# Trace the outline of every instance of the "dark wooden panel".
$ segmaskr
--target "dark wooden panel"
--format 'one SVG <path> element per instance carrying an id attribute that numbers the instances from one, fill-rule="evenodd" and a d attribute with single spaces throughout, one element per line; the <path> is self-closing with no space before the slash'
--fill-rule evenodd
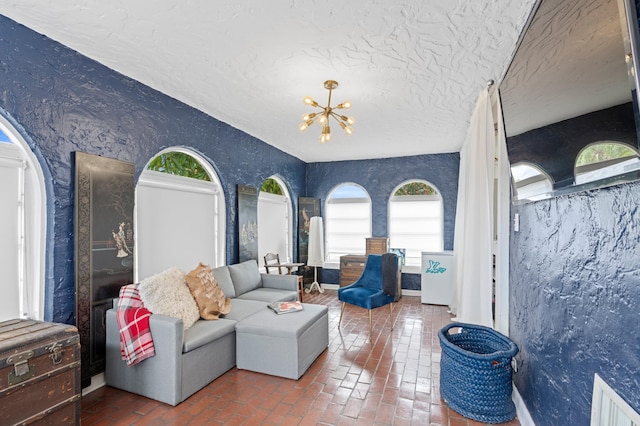
<path id="1" fill-rule="evenodd" d="M 75 151 L 75 239 L 76 325 L 80 334 L 82 360 L 81 365 L 83 388 L 91 384 L 91 377 L 104 371 L 105 365 L 106 342 L 105 315 L 114 298 L 118 298 L 120 287 L 133 282 L 133 257 L 135 237 L 133 232 L 134 188 L 134 165 L 132 163 Z"/>

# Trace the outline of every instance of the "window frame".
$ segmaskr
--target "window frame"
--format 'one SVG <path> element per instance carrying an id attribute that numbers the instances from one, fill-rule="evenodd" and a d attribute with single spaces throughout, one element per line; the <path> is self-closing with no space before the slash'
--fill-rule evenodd
<path id="1" fill-rule="evenodd" d="M 47 215 L 47 193 L 43 169 L 36 156 L 25 139 L 4 116 L 0 113 L 0 131 L 6 135 L 9 140 L 7 144 L 16 149 L 24 163 L 23 170 L 23 185 L 22 200 L 24 201 L 22 218 L 21 233 L 24 243 L 20 250 L 21 263 L 20 268 L 22 277 L 19 290 L 21 297 L 20 317 L 38 320 L 46 320 L 45 316 L 51 316 L 50 312 L 45 312 L 45 278 L 47 266 L 54 255 L 52 249 L 47 255 L 47 234 L 48 230 Z"/>
<path id="2" fill-rule="evenodd" d="M 510 166 L 511 182 L 512 180 L 514 194 L 514 198 L 519 201 L 526 200 L 535 201 L 533 200 L 543 199 L 548 197 L 549 192 L 553 191 L 554 181 L 552 177 L 544 170 L 536 164 L 528 162 L 518 162 Z M 526 167 L 534 169 L 538 172 L 538 175 L 520 180 L 516 180 L 513 171 L 514 167 Z M 543 183 L 544 182 L 548 187 L 549 191 L 539 192 L 537 191 L 532 194 L 527 196 L 527 193 L 520 193 L 521 189 L 531 185 Z"/>
<path id="3" fill-rule="evenodd" d="M 388 211 L 387 219 L 388 233 L 390 248 L 402 248 L 406 249 L 409 247 L 403 247 L 393 242 L 394 238 L 392 218 L 392 211 L 394 203 L 412 202 L 421 201 L 432 202 L 437 201 L 439 205 L 438 228 L 440 233 L 436 233 L 438 240 L 438 244 L 439 248 L 435 249 L 423 248 L 419 249 L 418 257 L 411 257 L 407 255 L 407 260 L 403 268 L 403 272 L 420 273 L 421 265 L 421 252 L 426 251 L 431 251 L 435 252 L 444 250 L 444 202 L 440 190 L 434 185 L 426 180 L 418 179 L 411 179 L 402 182 L 394 188 L 388 200 Z M 406 185 L 413 183 L 422 183 L 428 185 L 436 191 L 436 194 L 428 195 L 406 195 L 396 196 L 395 194 L 398 190 Z M 412 247 L 409 249 L 414 251 L 416 250 Z M 433 233 L 428 234 L 424 233 L 426 235 L 432 235 Z"/>
<path id="4" fill-rule="evenodd" d="M 286 207 L 286 220 L 285 241 L 286 251 L 283 257 L 283 253 L 279 253 L 281 262 L 289 261 L 293 261 L 293 209 L 291 197 L 287 187 L 281 178 L 275 175 L 267 177 L 276 181 L 280 187 L 283 195 L 279 195 L 261 191 L 259 191 L 258 198 L 258 231 L 259 235 L 258 239 L 259 255 L 258 263 L 261 268 L 264 266 L 264 255 L 272 249 L 261 247 L 260 241 L 263 241 L 260 237 L 261 229 L 264 229 L 264 225 L 260 225 L 260 203 L 274 203 L 279 204 L 284 203 Z"/>
<path id="5" fill-rule="evenodd" d="M 136 186 L 136 205 L 134 213 L 134 224 L 136 239 L 139 235 L 138 228 L 140 221 L 138 207 L 138 190 L 140 184 L 157 188 L 182 189 L 189 192 L 209 194 L 214 195 L 214 220 L 213 227 L 215 236 L 214 259 L 212 267 L 226 265 L 226 205 L 224 193 L 219 177 L 209 162 L 199 154 L 183 147 L 169 147 L 152 156 L 141 174 Z M 199 162 L 208 174 L 210 181 L 195 179 L 147 169 L 150 161 L 162 154 L 171 151 L 181 152 L 189 155 Z M 139 276 L 139 254 L 138 249 L 140 245 L 136 244 L 134 248 L 135 252 L 134 265 L 134 278 L 137 282 L 144 277 Z M 193 267 L 198 266 L 195 262 Z"/>
<path id="6" fill-rule="evenodd" d="M 352 182 L 345 182 L 334 187 L 328 194 L 325 203 L 324 225 L 325 231 L 324 241 L 325 253 L 325 267 L 335 268 L 339 267 L 339 259 L 341 255 L 348 254 L 365 254 L 366 246 L 366 238 L 372 237 L 372 200 L 367 190 L 362 186 Z M 331 204 L 335 205 L 340 204 L 367 204 L 368 208 L 368 218 L 365 218 L 368 222 L 366 226 L 368 229 L 366 233 L 362 233 L 362 239 L 361 244 L 362 250 L 355 250 L 349 253 L 337 252 L 332 251 L 332 246 L 330 238 L 333 234 L 341 235 L 342 233 L 331 231 L 335 225 L 331 217 Z M 355 187 L 362 191 L 366 197 L 332 198 L 332 195 L 342 188 L 350 186 Z M 354 240 L 354 244 L 357 236 L 353 236 Z M 354 201 L 356 200 L 364 200 L 362 201 Z"/>
<path id="7" fill-rule="evenodd" d="M 580 150 L 575 159 L 574 166 L 574 180 L 576 185 L 584 184 L 608 178 L 640 169 L 640 150 L 636 147 L 624 142 L 609 140 L 602 140 L 589 144 Z M 629 149 L 634 155 L 623 157 L 618 157 L 603 161 L 587 163 L 582 165 L 577 165 L 581 157 L 585 152 L 598 146 L 599 145 L 619 145 Z M 623 167 L 623 171 L 617 170 L 612 170 L 616 166 L 628 162 L 635 163 Z M 606 172 L 607 168 L 613 171 Z"/>

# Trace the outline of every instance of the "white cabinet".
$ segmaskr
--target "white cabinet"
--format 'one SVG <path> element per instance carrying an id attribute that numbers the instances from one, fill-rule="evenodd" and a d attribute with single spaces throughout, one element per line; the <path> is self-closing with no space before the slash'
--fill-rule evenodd
<path id="1" fill-rule="evenodd" d="M 422 252 L 421 269 L 421 300 L 422 304 L 450 305 L 453 296 L 454 274 L 454 257 L 452 251 L 444 251 L 440 252 Z"/>

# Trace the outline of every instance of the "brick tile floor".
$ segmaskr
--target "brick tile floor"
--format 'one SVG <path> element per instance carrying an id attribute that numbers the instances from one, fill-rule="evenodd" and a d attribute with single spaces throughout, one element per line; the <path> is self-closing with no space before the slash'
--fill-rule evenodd
<path id="1" fill-rule="evenodd" d="M 347 305 L 339 330 L 340 304 L 335 290 L 327 290 L 323 293 L 305 294 L 305 303 L 327 304 L 329 311 L 329 346 L 298 381 L 265 375 L 233 368 L 179 405 L 174 407 L 109 387 L 100 388 L 82 398 L 82 425 L 306 425 L 429 425 L 474 426 L 483 424 L 466 418 L 447 407 L 439 394 L 440 350 L 437 331 L 451 320 L 445 307 L 420 304 L 420 297 L 403 296 L 393 311 L 394 327 L 392 331 L 388 308 L 373 310 L 373 334 L 370 340 L 367 310 Z M 510 426 L 520 425 L 517 418 L 503 425 Z"/>

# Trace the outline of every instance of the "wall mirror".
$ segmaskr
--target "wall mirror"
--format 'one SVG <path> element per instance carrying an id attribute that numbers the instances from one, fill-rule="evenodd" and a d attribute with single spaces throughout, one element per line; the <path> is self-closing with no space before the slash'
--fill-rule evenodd
<path id="1" fill-rule="evenodd" d="M 521 203 L 640 179 L 639 139 L 636 59 L 638 31 L 637 14 L 633 0 L 541 0 L 536 5 L 511 63 L 500 85 L 509 159 L 514 183 L 514 202 Z"/>

